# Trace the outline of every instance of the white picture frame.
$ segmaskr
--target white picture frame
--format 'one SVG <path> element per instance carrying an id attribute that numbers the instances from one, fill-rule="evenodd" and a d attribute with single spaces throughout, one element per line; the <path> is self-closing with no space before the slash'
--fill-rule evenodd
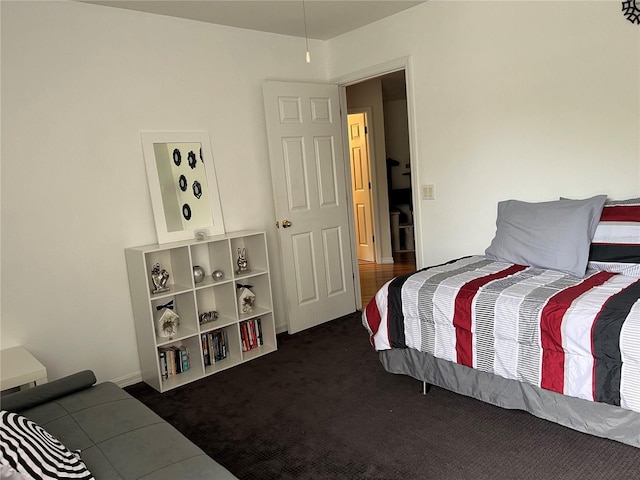
<path id="1" fill-rule="evenodd" d="M 209 134 L 205 132 L 141 132 L 141 139 L 156 230 L 159 244 L 223 234 L 225 230 L 217 180 Z"/>

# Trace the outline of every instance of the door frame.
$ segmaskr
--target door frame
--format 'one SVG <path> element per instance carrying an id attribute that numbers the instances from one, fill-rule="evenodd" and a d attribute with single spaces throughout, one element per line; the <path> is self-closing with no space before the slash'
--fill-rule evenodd
<path id="1" fill-rule="evenodd" d="M 346 92 L 346 87 L 367 80 L 400 70 L 405 70 L 405 82 L 406 86 L 409 145 L 412 169 L 411 182 L 413 207 L 416 268 L 419 269 L 423 267 L 422 249 L 417 246 L 422 245 L 421 220 L 421 205 L 418 193 L 419 189 L 416 165 L 417 158 L 415 108 L 412 66 L 412 56 L 405 56 L 367 67 L 330 79 L 329 83 L 338 84 L 340 107 L 342 112 L 348 112 L 348 106 Z M 356 245 L 352 240 L 352 259 L 357 306 L 362 310 L 362 302 L 361 295 L 357 295 L 361 288 Z M 353 195 L 350 187 L 351 181 L 351 169 L 345 167 L 348 185 L 347 191 L 351 236 L 355 240 L 355 218 L 353 210 Z M 349 152 L 347 114 L 342 116 L 343 126 L 343 150 L 347 156 Z"/>
<path id="2" fill-rule="evenodd" d="M 373 213 L 372 217 L 373 229 L 373 233 L 376 240 L 374 243 L 374 260 L 376 264 L 381 257 L 380 240 L 381 236 L 380 231 L 379 221 L 377 221 L 378 210 L 378 202 L 376 170 L 371 166 L 376 164 L 376 154 L 374 145 L 370 138 L 377 135 L 371 122 L 373 111 L 371 107 L 365 107 L 355 107 L 347 109 L 347 115 L 360 113 L 364 114 L 367 128 L 369 133 L 366 137 L 368 153 L 369 173 L 372 186 L 369 192 Z M 351 194 L 353 196 L 353 188 Z M 354 238 L 355 240 L 355 231 Z"/>

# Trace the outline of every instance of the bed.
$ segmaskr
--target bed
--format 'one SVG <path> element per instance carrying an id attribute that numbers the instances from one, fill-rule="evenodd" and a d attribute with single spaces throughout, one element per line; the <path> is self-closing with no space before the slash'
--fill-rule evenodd
<path id="1" fill-rule="evenodd" d="M 464 257 L 394 278 L 383 286 L 363 311 L 363 323 L 385 369 L 392 373 L 409 375 L 419 380 L 505 408 L 519 409 L 577 430 L 640 447 L 640 227 L 640 199 L 605 203 L 606 195 L 587 199 L 532 203 L 511 200 L 499 203 L 496 235 L 484 254 Z"/>

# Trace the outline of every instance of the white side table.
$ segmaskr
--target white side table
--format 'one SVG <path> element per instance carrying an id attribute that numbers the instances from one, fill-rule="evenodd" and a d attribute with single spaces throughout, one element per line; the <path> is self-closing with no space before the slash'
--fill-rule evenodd
<path id="1" fill-rule="evenodd" d="M 30 386 L 32 382 L 36 385 L 47 382 L 47 370 L 40 362 L 23 347 L 18 346 L 6 349 L 0 351 L 0 390 L 4 391 L 12 388 Z"/>

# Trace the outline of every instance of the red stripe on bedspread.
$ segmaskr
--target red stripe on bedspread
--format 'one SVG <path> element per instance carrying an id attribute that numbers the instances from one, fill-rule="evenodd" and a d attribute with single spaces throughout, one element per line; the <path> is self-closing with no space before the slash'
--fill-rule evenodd
<path id="1" fill-rule="evenodd" d="M 366 320 L 370 330 L 373 333 L 370 337 L 370 341 L 371 345 L 375 348 L 374 336 L 377 332 L 379 328 L 381 322 L 381 318 L 379 310 L 377 304 L 375 296 L 368 304 L 366 308 Z"/>
<path id="2" fill-rule="evenodd" d="M 552 297 L 542 309 L 540 323 L 540 338 L 543 351 L 542 358 L 541 387 L 559 393 L 564 393 L 565 354 L 562 343 L 562 322 L 565 314 L 575 300 L 589 290 L 604 283 L 616 274 L 607 272 L 600 272 L 577 285 L 564 289 Z"/>
<path id="3" fill-rule="evenodd" d="M 600 220 L 606 222 L 637 222 L 640 215 L 640 206 L 636 205 L 617 205 L 615 206 L 608 206 L 603 209 Z"/>
<path id="4" fill-rule="evenodd" d="M 473 301 L 479 289 L 490 282 L 515 274 L 527 268 L 527 267 L 519 265 L 513 265 L 506 269 L 471 281 L 462 286 L 456 296 L 455 303 L 453 323 L 456 330 L 456 345 L 457 363 L 473 368 L 472 318 L 472 307 Z"/>

